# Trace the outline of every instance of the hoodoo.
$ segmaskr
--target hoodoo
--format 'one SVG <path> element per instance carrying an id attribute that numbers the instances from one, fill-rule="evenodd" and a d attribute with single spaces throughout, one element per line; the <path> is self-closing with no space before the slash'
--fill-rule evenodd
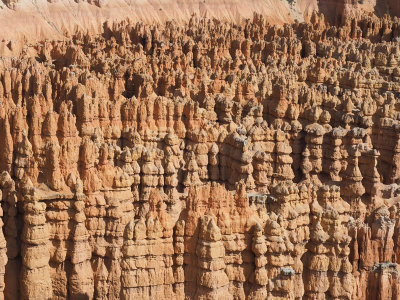
<path id="1" fill-rule="evenodd" d="M 342 299 L 371 300 L 400 298 L 400 80 L 400 8 L 397 1 L 310 0 L 228 1 L 121 1 L 21 1 L 1 1 L 0 8 L 0 199 L 0 299 L 202 299 Z"/>

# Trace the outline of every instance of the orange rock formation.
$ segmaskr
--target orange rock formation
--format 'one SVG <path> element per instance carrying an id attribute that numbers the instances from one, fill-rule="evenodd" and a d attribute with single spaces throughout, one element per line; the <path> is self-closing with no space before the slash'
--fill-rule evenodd
<path id="1" fill-rule="evenodd" d="M 0 64 L 0 192 L 2 202 L 0 209 L 0 299 L 400 299 L 398 267 L 400 260 L 400 22 L 399 18 L 362 16 L 343 18 L 340 26 L 329 25 L 322 14 L 313 13 L 308 23 L 296 22 L 282 26 L 269 25 L 263 15 L 257 14 L 242 25 L 193 16 L 185 25 L 173 21 L 150 25 L 140 22 L 105 23 L 103 33 L 94 35 L 82 30 L 62 41 L 42 41 L 16 57 L 1 59 Z"/>

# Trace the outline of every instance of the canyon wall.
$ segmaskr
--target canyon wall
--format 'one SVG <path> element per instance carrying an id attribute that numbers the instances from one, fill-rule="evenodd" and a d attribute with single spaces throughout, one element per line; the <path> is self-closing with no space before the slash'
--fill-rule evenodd
<path id="1" fill-rule="evenodd" d="M 115 24 L 106 23 L 102 34 L 91 34 L 83 30 L 62 41 L 43 41 L 24 48 L 19 56 L 0 60 L 0 193 L 1 197 L 0 248 L 0 299 L 399 299 L 400 221 L 399 215 L 400 147 L 400 19 L 369 17 L 344 20 L 342 26 L 330 26 L 322 15 L 313 13 L 308 23 L 295 22 L 280 27 L 268 24 L 264 16 L 257 14 L 242 25 L 193 16 L 187 23 L 148 24 L 126 20 Z"/>
<path id="2" fill-rule="evenodd" d="M 150 24 L 158 23 L 162 24 L 167 21 L 174 20 L 181 24 L 188 21 L 193 14 L 201 17 L 216 18 L 220 20 L 242 24 L 247 18 L 252 18 L 254 12 L 262 14 L 269 23 L 282 25 L 286 23 L 309 21 L 313 12 L 320 12 L 325 14 L 327 20 L 333 24 L 341 24 L 347 18 L 359 18 L 365 15 L 375 15 L 382 16 L 386 14 L 393 16 L 400 16 L 400 3 L 396 0 L 250 0 L 246 1 L 232 0 L 167 0 L 161 1 L 151 0 L 13 0 L 1 0 L 0 5 L 0 56 L 18 56 L 24 47 L 29 46 L 46 39 L 59 41 L 70 38 L 78 30 L 95 34 L 102 34 L 104 22 L 120 22 L 127 19 L 134 23 L 140 21 Z"/>
<path id="3" fill-rule="evenodd" d="M 180 23 L 187 22 L 194 13 L 201 17 L 215 18 L 226 21 L 240 23 L 247 18 L 252 18 L 254 12 L 262 13 L 270 23 L 281 24 L 288 22 L 292 22 L 296 19 L 301 21 L 315 10 L 318 10 L 317 0 L 299 0 L 295 1 L 279 0 L 251 0 L 247 1 L 231 0 L 166 0 L 162 1 L 154 0 L 21 0 L 1 0 L 0 5 L 0 42 L 4 40 L 1 48 L 5 48 L 9 42 L 14 43 L 14 48 L 19 49 L 25 43 L 34 43 L 45 39 L 58 40 L 69 38 L 78 30 L 87 31 L 92 34 L 102 33 L 104 22 L 119 22 L 128 19 L 135 22 L 141 21 L 149 24 L 156 23 L 162 24 L 172 19 Z M 14 55 L 18 51 L 12 51 Z M 1 56 L 6 54 L 0 52 Z"/>

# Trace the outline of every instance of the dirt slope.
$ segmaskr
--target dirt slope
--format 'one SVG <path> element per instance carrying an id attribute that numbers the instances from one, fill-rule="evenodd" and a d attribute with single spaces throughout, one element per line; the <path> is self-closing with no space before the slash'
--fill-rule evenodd
<path id="1" fill-rule="evenodd" d="M 146 22 L 162 22 L 172 19 L 179 21 L 185 21 L 194 13 L 202 16 L 215 17 L 236 22 L 246 18 L 250 18 L 256 12 L 264 14 L 270 22 L 275 23 L 291 22 L 295 19 L 303 19 L 303 14 L 308 15 L 312 10 L 317 9 L 316 0 L 299 0 L 291 5 L 285 0 L 251 0 L 247 1 L 235 0 L 203 0 L 199 1 L 189 0 L 111 0 L 91 2 L 83 1 L 77 2 L 70 0 L 60 0 L 53 3 L 43 0 L 39 1 L 21 0 L 14 4 L 0 3 L 0 39 L 11 40 L 18 40 L 24 38 L 30 41 L 44 38 L 55 39 L 60 38 L 64 35 L 72 32 L 77 28 L 82 28 L 97 32 L 105 20 L 114 21 L 129 18 L 135 20 L 142 20 Z"/>

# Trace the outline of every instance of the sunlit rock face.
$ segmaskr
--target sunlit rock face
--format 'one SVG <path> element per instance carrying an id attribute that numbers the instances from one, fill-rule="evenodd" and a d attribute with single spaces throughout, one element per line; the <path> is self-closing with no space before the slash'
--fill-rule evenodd
<path id="1" fill-rule="evenodd" d="M 42 41 L 16 57 L 0 60 L 0 216 L 0 299 L 399 299 L 400 225 L 399 212 L 400 186 L 400 20 L 365 16 L 346 19 L 341 26 L 330 26 L 322 15 L 314 13 L 310 22 L 272 26 L 259 14 L 242 24 L 193 17 L 185 25 L 172 22 L 154 25 L 124 21 L 113 25 L 105 24 L 103 33 L 98 35 L 78 31 L 73 37 L 60 41 Z"/>

